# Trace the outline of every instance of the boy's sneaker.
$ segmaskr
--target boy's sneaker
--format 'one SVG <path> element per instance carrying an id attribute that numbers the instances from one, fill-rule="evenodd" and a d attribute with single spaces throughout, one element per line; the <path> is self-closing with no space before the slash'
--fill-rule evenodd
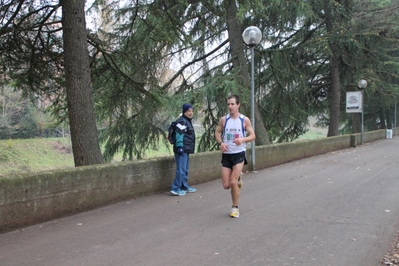
<path id="1" fill-rule="evenodd" d="M 186 191 L 178 190 L 171 190 L 170 193 L 175 196 L 184 196 L 186 195 Z"/>
<path id="2" fill-rule="evenodd" d="M 186 191 L 188 193 L 195 193 L 197 189 L 193 187 L 188 187 Z"/>
<path id="3" fill-rule="evenodd" d="M 239 177 L 237 185 L 240 190 L 243 184 L 243 182 L 241 178 L 242 176 L 242 171 Z"/>
<path id="4" fill-rule="evenodd" d="M 239 216 L 239 209 L 237 207 L 233 207 L 230 212 L 230 217 L 233 218 L 238 218 Z"/>

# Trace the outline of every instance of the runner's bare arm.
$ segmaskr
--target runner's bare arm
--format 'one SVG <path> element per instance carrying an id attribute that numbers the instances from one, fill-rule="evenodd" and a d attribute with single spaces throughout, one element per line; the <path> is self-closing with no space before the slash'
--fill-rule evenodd
<path id="1" fill-rule="evenodd" d="M 221 144 L 222 142 L 222 136 L 221 136 L 223 129 L 225 121 L 225 116 L 223 116 L 219 121 L 219 123 L 215 131 L 215 138 L 218 144 Z"/>
<path id="2" fill-rule="evenodd" d="M 245 131 L 247 132 L 247 136 L 244 139 L 245 142 L 249 142 L 255 140 L 256 136 L 250 120 L 248 117 L 245 117 L 244 119 L 244 123 Z"/>

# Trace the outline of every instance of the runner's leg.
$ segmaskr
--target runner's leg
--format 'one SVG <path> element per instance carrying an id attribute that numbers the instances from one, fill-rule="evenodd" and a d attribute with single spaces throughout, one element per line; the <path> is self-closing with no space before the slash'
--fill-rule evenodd
<path id="1" fill-rule="evenodd" d="M 232 201 L 232 206 L 238 206 L 239 198 L 240 194 L 240 190 L 237 184 L 238 184 L 238 179 L 242 171 L 244 164 L 244 162 L 243 162 L 233 166 L 233 170 L 231 171 L 230 180 L 231 193 Z"/>

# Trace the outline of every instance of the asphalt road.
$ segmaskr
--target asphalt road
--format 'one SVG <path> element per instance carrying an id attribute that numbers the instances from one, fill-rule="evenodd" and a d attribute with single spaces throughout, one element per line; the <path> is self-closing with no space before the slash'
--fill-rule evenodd
<path id="1" fill-rule="evenodd" d="M 126 201 L 88 212 L 17 230 L 0 235 L 0 266 L 7 266 L 92 266 L 143 265 L 147 266 L 180 265 L 253 265 L 354 266 L 377 266 L 391 247 L 399 227 L 399 180 L 398 176 L 399 162 L 399 138 L 382 140 L 369 144 L 305 159 L 251 173 L 245 174 L 240 203 L 240 219 L 229 218 L 228 213 L 231 207 L 229 191 L 223 190 L 220 180 L 198 185 L 197 192 L 181 197 L 171 196 L 167 193 Z"/>

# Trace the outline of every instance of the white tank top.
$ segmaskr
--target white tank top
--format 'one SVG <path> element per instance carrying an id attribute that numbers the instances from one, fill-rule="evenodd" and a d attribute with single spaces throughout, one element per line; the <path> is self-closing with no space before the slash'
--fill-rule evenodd
<path id="1" fill-rule="evenodd" d="M 226 114 L 226 119 L 224 128 L 223 133 L 223 142 L 227 144 L 227 151 L 223 153 L 230 154 L 234 154 L 246 151 L 246 144 L 245 142 L 240 145 L 236 145 L 233 141 L 237 138 L 241 138 L 246 136 L 246 134 L 244 124 L 244 117 L 241 113 L 239 117 L 235 119 L 231 118 L 229 114 L 227 116 Z"/>

